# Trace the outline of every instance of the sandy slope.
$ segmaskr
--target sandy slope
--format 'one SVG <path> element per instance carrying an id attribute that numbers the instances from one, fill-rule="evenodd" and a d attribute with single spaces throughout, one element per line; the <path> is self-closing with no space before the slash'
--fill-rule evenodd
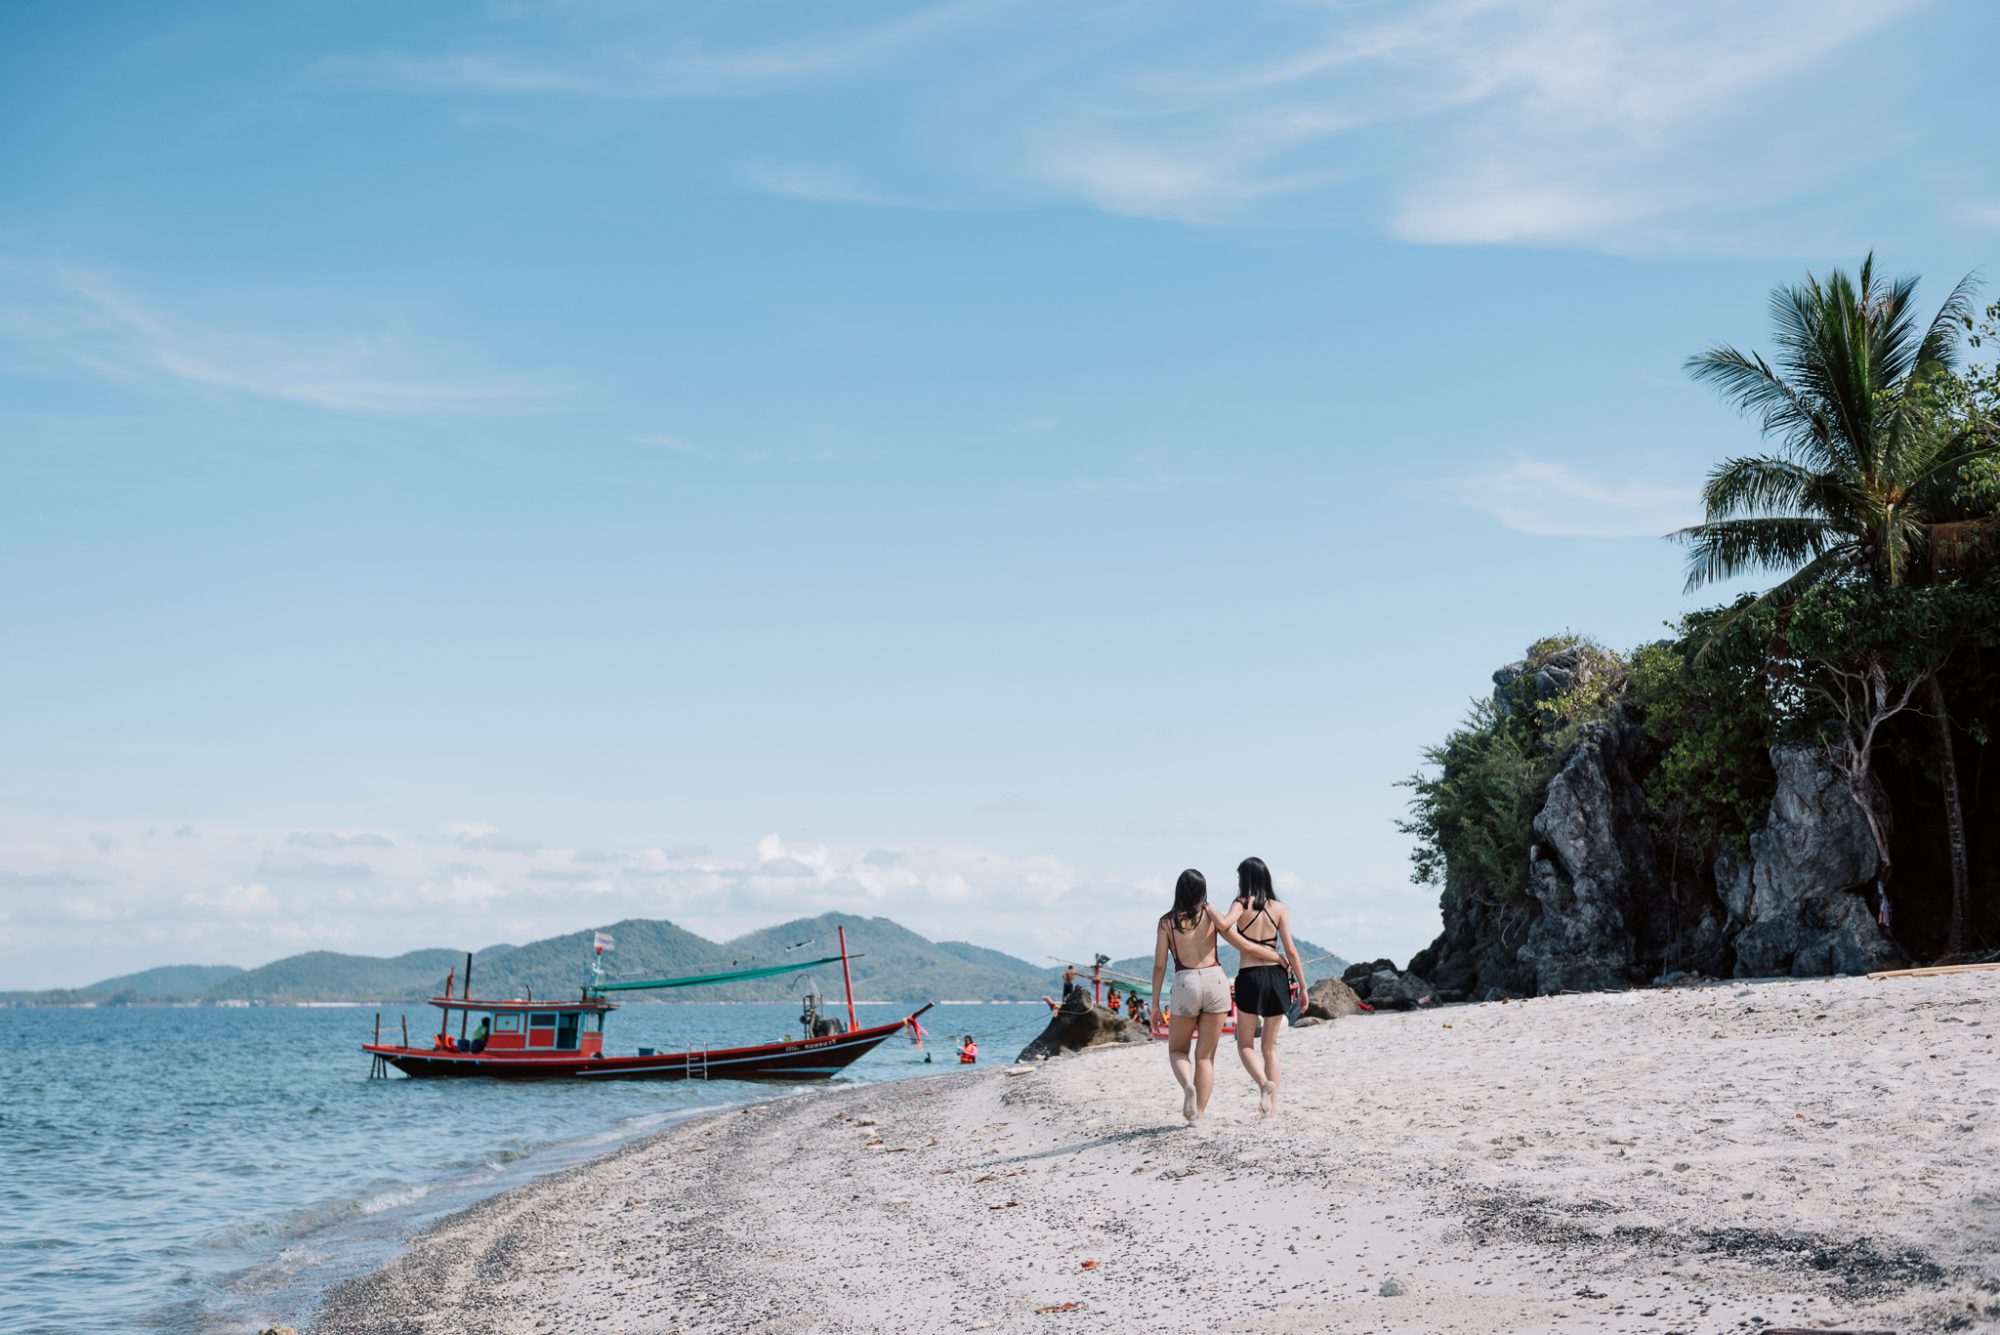
<path id="1" fill-rule="evenodd" d="M 1013 1075 L 994 1070 L 783 1100 L 693 1123 L 481 1205 L 436 1227 L 391 1268 L 336 1290 L 317 1329 L 337 1332 L 692 1331 L 1724 1331 L 1769 1326 L 1910 1331 L 2000 1327 L 2000 973 L 1913 980 L 1834 980 L 1571 997 L 1352 1019 L 1288 1034 L 1288 1111 L 1275 1125 L 1255 1119 L 1252 1089 L 1230 1059 L 1208 1127 L 1185 1129 L 1159 1046 L 1092 1053 Z M 1391 1275 L 1409 1291 L 1381 1296 Z"/>

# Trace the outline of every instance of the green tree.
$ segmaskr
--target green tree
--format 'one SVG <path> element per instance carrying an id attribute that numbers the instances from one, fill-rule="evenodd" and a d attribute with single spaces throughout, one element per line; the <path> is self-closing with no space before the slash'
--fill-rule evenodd
<path id="1" fill-rule="evenodd" d="M 1960 336 L 1972 321 L 1974 281 L 1963 279 L 1928 324 L 1919 329 L 1913 309 L 1916 279 L 1879 280 L 1871 253 L 1854 279 L 1841 271 L 1775 290 L 1770 299 L 1778 351 L 1774 361 L 1727 346 L 1713 347 L 1686 363 L 1695 380 L 1714 385 L 1780 446 L 1777 453 L 1727 459 L 1711 472 L 1704 489 L 1704 521 L 1673 534 L 1688 547 L 1688 589 L 1751 572 L 1780 572 L 1787 576 L 1765 594 L 1740 606 L 1717 629 L 1754 609 L 1783 609 L 1816 586 L 1847 572 L 1877 587 L 1895 588 L 1932 571 L 1936 530 L 1962 517 L 1961 489 L 1995 459 L 1994 438 L 1937 409 L 1957 365 Z M 1936 728 L 1953 874 L 1950 949 L 1962 949 L 1969 885 L 1965 833 L 1950 723 L 1937 673 L 1945 643 L 1918 677 L 1880 684 L 1886 699 L 1908 699 L 1904 687 L 1925 689 Z M 1872 727 L 1847 738 L 1862 749 L 1847 760 L 1866 788 Z"/>

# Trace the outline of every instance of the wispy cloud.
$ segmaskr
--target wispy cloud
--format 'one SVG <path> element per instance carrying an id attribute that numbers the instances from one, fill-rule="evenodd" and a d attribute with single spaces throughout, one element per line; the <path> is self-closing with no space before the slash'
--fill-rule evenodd
<path id="1" fill-rule="evenodd" d="M 1815 74 L 1927 0 L 1771 0 L 1757 7 L 1707 0 L 1664 6 L 1616 0 L 1411 0 L 1215 8 L 1062 3 L 984 4 L 967 1 L 870 26 L 821 10 L 807 35 L 762 45 L 718 46 L 691 31 L 548 23 L 533 33 L 494 31 L 454 52 L 343 57 L 322 67 L 338 77 L 402 89 L 586 98 L 693 98 L 828 87 L 901 130 L 844 146 L 844 165 L 797 165 L 799 134 L 780 137 L 794 164 L 740 169 L 753 188 L 811 200 L 930 207 L 1004 207 L 1074 201 L 1106 212 L 1206 226 L 1335 220 L 1376 227 L 1415 243 L 1580 244 L 1616 250 L 1682 244 L 1722 220 L 1745 220 L 1822 189 L 1864 160 L 1880 125 L 1820 100 L 1799 115 Z"/>
<path id="2" fill-rule="evenodd" d="M 414 337 L 394 323 L 377 320 L 372 328 L 325 334 L 310 333 L 327 318 L 319 309 L 295 310 L 255 323 L 227 323 L 173 311 L 95 269 L 0 264 L 0 344 L 11 348 L 14 374 L 82 373 L 137 384 L 178 385 L 346 412 L 425 415 L 489 411 L 550 401 L 560 393 L 561 385 L 547 375 L 478 373 L 455 369 L 468 358 L 436 342 Z M 411 367 L 437 367 L 433 374 L 412 374 Z"/>
<path id="3" fill-rule="evenodd" d="M 1462 478 L 1447 487 L 1448 494 L 1462 506 L 1490 516 L 1511 530 L 1540 536 L 1595 538 L 1656 538 L 1701 518 L 1696 496 L 1691 489 L 1639 480 L 1606 481 L 1549 461 L 1523 458 L 1500 470 Z"/>
<path id="4" fill-rule="evenodd" d="M 383 844 L 346 845 L 348 861 L 336 865 L 306 860 L 286 829 L 231 828 L 203 841 L 143 840 L 134 829 L 39 829 L 31 838 L 0 829 L 0 978 L 0 988 L 80 984 L 138 967 L 194 959 L 256 964 L 316 941 L 344 940 L 369 953 L 391 954 L 429 943 L 474 946 L 551 934 L 630 917 L 667 917 L 718 940 L 785 919 L 833 910 L 888 915 L 933 937 L 976 939 L 1019 951 L 1073 944 L 1072 934 L 1126 939 L 1139 906 L 1166 893 L 1158 878 L 1122 877 L 1079 869 L 1056 856 L 965 845 L 832 845 L 767 834 L 750 847 L 720 854 L 689 844 L 608 851 L 546 847 L 530 839 L 502 839 L 484 822 L 454 822 L 439 833 L 397 832 Z M 74 947 L 78 921 L 94 924 L 85 944 Z"/>

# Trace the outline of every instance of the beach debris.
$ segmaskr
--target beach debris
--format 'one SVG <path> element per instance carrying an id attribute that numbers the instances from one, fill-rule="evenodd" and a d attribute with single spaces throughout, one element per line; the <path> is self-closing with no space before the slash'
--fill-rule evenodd
<path id="1" fill-rule="evenodd" d="M 1088 1305 L 1084 1303 L 1072 1300 L 1059 1304 L 1054 1304 L 1035 1308 L 1036 1314 L 1047 1314 L 1064 1313 L 1082 1309 Z"/>
<path id="2" fill-rule="evenodd" d="M 1035 1067 L 1027 1065 L 1015 1065 L 1006 1068 L 1004 1073 L 1009 1076 L 1020 1076 L 1033 1073 Z"/>
<path id="3" fill-rule="evenodd" d="M 1396 1297 L 1405 1296 L 1409 1291 L 1406 1282 L 1398 1276 L 1390 1275 L 1381 1284 L 1378 1291 L 1379 1295 L 1385 1297 Z"/>
<path id="4" fill-rule="evenodd" d="M 877 1124 L 876 1119 L 863 1117 L 854 1119 L 857 1126 L 873 1126 Z"/>
<path id="5" fill-rule="evenodd" d="M 884 1138 L 879 1137 L 875 1137 L 870 1139 L 866 1142 L 867 1146 L 874 1146 L 884 1144 L 885 1142 Z"/>
<path id="6" fill-rule="evenodd" d="M 261 1331 L 259 1335 L 300 1335 L 296 1328 L 289 1326 L 271 1326 Z"/>
<path id="7" fill-rule="evenodd" d="M 1095 1259 L 1086 1259 L 1081 1261 L 1080 1268 L 1086 1270 L 1090 1270 L 1098 1268 L 1102 1262 Z"/>
<path id="8" fill-rule="evenodd" d="M 1020 1206 L 1022 1203 L 1017 1200 L 1011 1200 L 1002 1204 L 990 1205 L 988 1210 L 997 1211 Z"/>

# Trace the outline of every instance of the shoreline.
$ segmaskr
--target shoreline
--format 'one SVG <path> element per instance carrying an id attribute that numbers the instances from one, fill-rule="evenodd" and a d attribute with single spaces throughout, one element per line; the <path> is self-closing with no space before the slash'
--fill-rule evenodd
<path id="1" fill-rule="evenodd" d="M 1286 1116 L 1261 1123 L 1248 1082 L 1225 1046 L 1209 1125 L 1186 1129 L 1158 1045 L 1093 1052 L 1012 1072 L 993 1068 L 781 1098 L 687 1120 L 435 1222 L 391 1264 L 329 1292 L 311 1328 L 319 1334 L 554 1331 L 1147 1330 L 1199 1325 L 1243 1331 L 1711 1331 L 1743 1328 L 2000 1329 L 2000 988 L 1989 975 L 1901 980 L 1832 979 L 1559 997 L 1347 1019 L 1286 1035 Z"/>

